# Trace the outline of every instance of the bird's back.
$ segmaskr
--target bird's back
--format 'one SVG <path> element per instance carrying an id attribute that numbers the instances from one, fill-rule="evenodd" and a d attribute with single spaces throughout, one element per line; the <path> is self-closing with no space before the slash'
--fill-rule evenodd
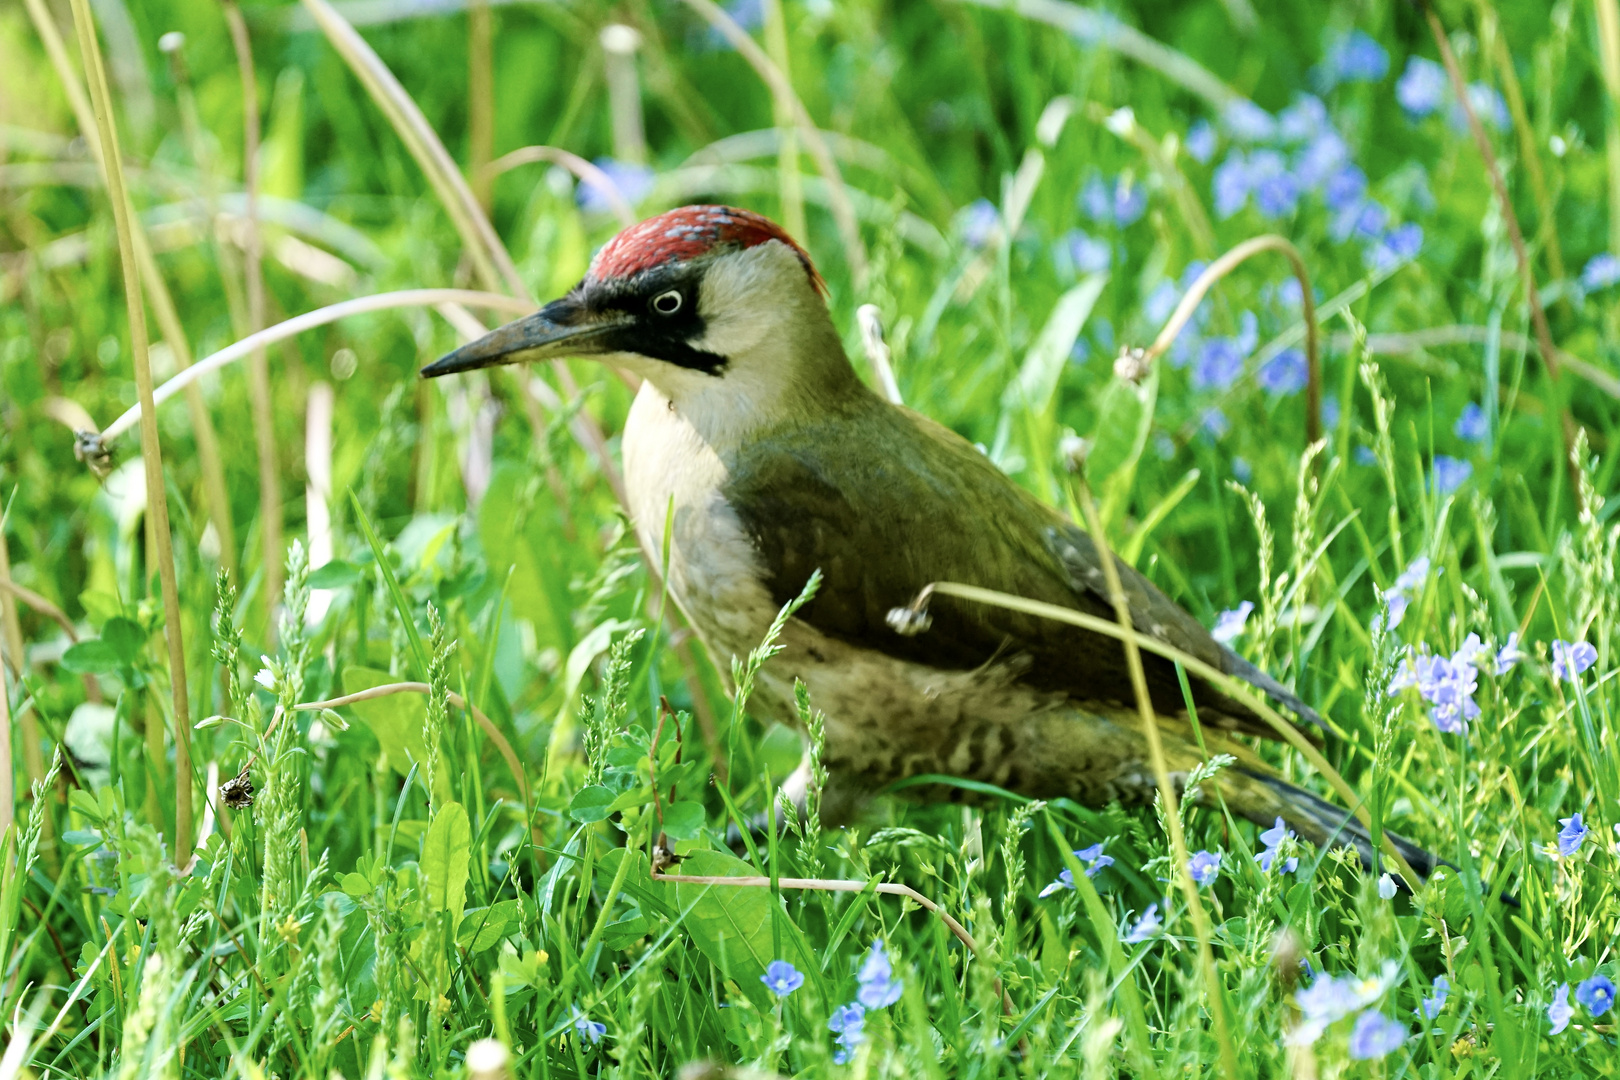
<path id="1" fill-rule="evenodd" d="M 970 670 L 997 659 L 1015 666 L 1020 682 L 1044 692 L 1059 691 L 1078 701 L 1129 705 L 1133 695 L 1119 642 L 1080 628 L 951 597 L 937 597 L 931 602 L 932 628 L 915 636 L 901 636 L 886 622 L 889 611 L 910 604 L 924 586 L 941 580 L 970 584 L 1114 619 L 1101 563 L 1090 537 L 1013 482 L 965 439 L 919 414 L 864 394 L 844 408 L 778 430 L 728 456 L 722 493 L 756 550 L 774 604 L 795 597 L 813 571 L 821 569 L 825 582 L 799 617 L 826 635 L 894 657 L 947 670 Z M 1132 568 L 1116 560 L 1137 628 L 1310 713 L 1286 690 L 1214 640 L 1202 625 Z M 1195 681 L 1202 721 L 1271 735 L 1247 706 Z M 1153 704 L 1165 716 L 1185 709 L 1173 665 L 1146 655 Z"/>

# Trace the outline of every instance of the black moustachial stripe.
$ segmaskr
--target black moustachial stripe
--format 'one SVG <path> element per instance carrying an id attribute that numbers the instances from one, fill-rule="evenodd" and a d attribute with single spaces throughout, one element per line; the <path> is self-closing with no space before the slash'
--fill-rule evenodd
<path id="1" fill-rule="evenodd" d="M 656 316 L 643 316 L 639 322 L 613 332 L 605 337 L 604 344 L 613 350 L 634 353 L 718 377 L 722 374 L 728 363 L 727 357 L 692 346 L 687 339 L 701 337 L 702 324 L 700 319 L 686 320 L 679 329 L 648 325 Z"/>

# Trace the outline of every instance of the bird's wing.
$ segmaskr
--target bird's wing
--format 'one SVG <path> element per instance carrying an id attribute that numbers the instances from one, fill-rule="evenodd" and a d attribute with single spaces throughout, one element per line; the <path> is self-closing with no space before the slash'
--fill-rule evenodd
<path id="1" fill-rule="evenodd" d="M 909 637 L 897 633 L 886 620 L 891 609 L 907 606 L 927 583 L 953 580 L 1114 619 L 1101 565 L 1090 537 L 1010 481 L 967 441 L 924 417 L 874 400 L 858 412 L 791 429 L 760 442 L 728 461 L 729 477 L 722 491 L 757 548 L 773 599 L 780 604 L 794 598 L 817 568 L 825 575 L 819 593 L 798 615 L 825 634 L 901 659 L 949 670 L 969 670 L 993 661 L 1008 662 L 1029 685 L 1070 694 L 1077 701 L 1132 703 L 1133 694 L 1122 648 L 1114 638 L 1033 616 L 941 595 L 930 601 L 931 629 Z M 1320 719 L 1286 689 L 1214 640 L 1200 623 L 1135 570 L 1116 559 L 1135 628 L 1258 687 L 1309 721 Z M 1246 705 L 1200 680 L 1191 680 L 1201 723 L 1273 737 L 1277 734 Z M 1143 653 L 1150 696 L 1162 715 L 1177 715 L 1186 707 L 1173 664 Z"/>

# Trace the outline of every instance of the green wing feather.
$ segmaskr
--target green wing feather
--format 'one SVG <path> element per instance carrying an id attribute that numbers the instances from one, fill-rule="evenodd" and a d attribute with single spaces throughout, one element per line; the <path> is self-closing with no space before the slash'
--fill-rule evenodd
<path id="1" fill-rule="evenodd" d="M 775 603 L 795 598 L 814 569 L 822 569 L 825 582 L 798 616 L 829 636 L 908 661 L 950 670 L 969 670 L 993 661 L 1009 663 L 1033 687 L 1067 693 L 1077 701 L 1132 703 L 1133 697 L 1122 647 L 1108 636 L 995 607 L 938 595 L 930 601 L 931 629 L 905 637 L 887 625 L 889 611 L 909 604 L 928 583 L 953 580 L 1114 619 L 1098 554 L 1090 536 L 1012 482 L 967 441 L 915 412 L 864 395 L 846 409 L 753 443 L 727 463 L 730 475 L 723 492 L 758 549 Z M 1136 628 L 1252 684 L 1315 725 L 1321 720 L 1290 691 L 1213 639 L 1201 624 L 1138 572 L 1116 559 Z M 1200 680 L 1191 682 L 1202 723 L 1273 737 L 1277 734 L 1241 702 Z M 1184 702 L 1173 664 L 1144 653 L 1148 686 L 1155 708 L 1165 716 L 1184 712 Z"/>

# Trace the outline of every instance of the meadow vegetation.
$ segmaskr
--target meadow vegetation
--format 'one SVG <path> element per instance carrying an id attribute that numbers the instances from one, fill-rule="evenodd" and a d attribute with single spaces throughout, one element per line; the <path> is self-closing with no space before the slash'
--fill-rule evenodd
<path id="1" fill-rule="evenodd" d="M 1620 919 L 1620 480 L 1620 5 L 1172 0 L 1097 7 L 1057 0 L 652 0 L 539 2 L 16 0 L 0 8 L 0 882 L 0 1077 L 640 1077 L 711 1062 L 810 1076 L 1616 1077 Z M 771 642 L 746 658 L 705 654 L 624 520 L 615 447 L 633 390 L 585 362 L 418 381 L 423 362 L 569 288 L 623 222 L 699 199 L 745 205 L 782 221 L 815 256 L 852 358 L 875 382 L 855 310 L 876 305 L 901 398 L 977 442 L 1012 479 L 1078 517 L 1087 490 L 1121 555 L 1328 718 L 1325 762 L 1278 743 L 1258 750 L 1292 779 L 1427 847 L 1451 864 L 1409 893 L 1394 869 L 1182 803 L 1188 861 L 1175 858 L 1161 812 L 1037 802 L 964 782 L 961 805 L 882 800 L 857 825 L 831 830 L 772 796 L 800 759 L 801 735 L 750 716 L 747 692 Z M 140 419 L 113 420 L 193 363 L 227 360 Z M 656 880 L 662 834 L 684 876 L 760 876 L 757 888 Z M 1260 235 L 1280 236 L 1214 281 L 1209 264 Z M 351 300 L 351 306 L 233 350 L 253 332 Z M 801 699 L 802 725 L 819 747 L 817 702 Z"/>

